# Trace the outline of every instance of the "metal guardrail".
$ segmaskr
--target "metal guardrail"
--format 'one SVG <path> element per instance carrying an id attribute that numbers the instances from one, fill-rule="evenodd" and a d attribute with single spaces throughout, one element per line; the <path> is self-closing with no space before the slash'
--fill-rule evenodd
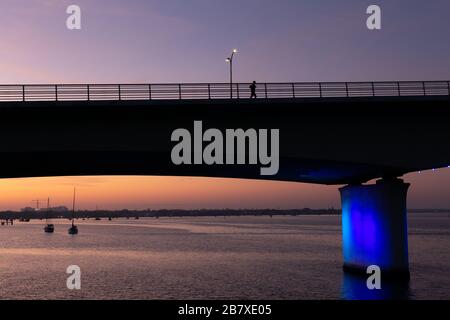
<path id="1" fill-rule="evenodd" d="M 230 91 L 230 83 L 202 83 L 184 84 L 71 84 L 49 85 L 0 85 L 0 102 L 17 101 L 88 101 L 141 100 L 180 100 L 203 99 L 245 99 L 251 96 L 250 83 L 234 83 Z M 307 98 L 368 97 L 413 96 L 450 96 L 450 81 L 407 81 L 403 82 L 334 82 L 312 83 L 257 83 L 256 91 L 257 99 L 265 99 L 288 98 L 294 99 Z"/>

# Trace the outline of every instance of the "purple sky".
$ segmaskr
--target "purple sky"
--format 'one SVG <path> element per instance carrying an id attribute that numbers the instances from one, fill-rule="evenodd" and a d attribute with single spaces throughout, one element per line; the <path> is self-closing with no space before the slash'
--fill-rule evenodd
<path id="1" fill-rule="evenodd" d="M 0 5 L 0 84 L 16 83 L 107 83 L 224 82 L 228 81 L 228 66 L 224 60 L 234 47 L 240 50 L 235 60 L 235 81 L 329 81 L 426 80 L 450 79 L 450 0 L 384 0 L 380 1 L 352 0 L 271 0 L 127 0 L 1 0 Z M 410 195 L 410 207 L 450 207 L 450 168 L 434 172 L 408 175 L 407 180 L 413 183 Z M 318 196 L 314 201 L 303 205 L 317 207 L 324 203 L 336 205 L 338 201 L 338 192 L 327 187 L 310 186 Z M 376 3 L 382 7 L 382 31 L 369 31 L 366 27 L 366 7 Z M 71 31 L 66 28 L 66 7 L 73 3 L 82 8 L 82 31 Z M 287 198 L 274 199 L 273 208 L 282 205 L 293 207 L 297 201 L 294 193 L 290 204 Z"/>
<path id="2" fill-rule="evenodd" d="M 429 80 L 450 78 L 450 43 L 447 38 L 450 31 L 450 2 L 446 0 L 419 1 L 415 0 L 379 1 L 351 0 L 344 1 L 326 0 L 307 1 L 297 0 L 158 0 L 154 1 L 146 0 L 2 0 L 0 4 L 0 26 L 2 37 L 2 49 L 0 53 L 0 83 L 93 82 L 227 82 L 228 70 L 224 59 L 235 46 L 240 50 L 235 62 L 235 77 L 237 81 L 290 81 Z M 383 30 L 370 32 L 366 27 L 366 8 L 375 2 L 381 6 Z M 78 4 L 82 10 L 82 31 L 70 31 L 65 27 L 66 9 L 69 4 Z"/>

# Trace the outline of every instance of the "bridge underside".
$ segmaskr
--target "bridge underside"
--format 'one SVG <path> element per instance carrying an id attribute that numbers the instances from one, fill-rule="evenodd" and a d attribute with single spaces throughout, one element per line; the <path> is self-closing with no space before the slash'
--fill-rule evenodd
<path id="1" fill-rule="evenodd" d="M 2 156 L 0 174 L 0 178 L 42 177 L 57 176 L 87 176 L 110 175 L 141 176 L 186 176 L 261 179 L 326 184 L 334 184 L 338 185 L 368 181 L 375 178 L 384 176 L 393 177 L 403 175 L 407 170 L 381 166 L 350 163 L 341 163 L 333 161 L 306 159 L 291 159 L 281 158 L 280 162 L 283 167 L 277 176 L 260 176 L 260 167 L 247 165 L 230 165 L 224 166 L 214 165 L 208 166 L 204 165 L 196 166 L 173 166 L 166 154 L 160 154 L 142 151 L 111 152 L 107 151 L 99 152 L 92 151 L 88 152 L 82 151 L 50 151 L 48 152 L 30 152 L 10 153 Z"/>
<path id="2" fill-rule="evenodd" d="M 448 166 L 450 162 L 449 140 L 450 136 L 450 118 L 449 97 L 394 97 L 388 98 L 242 100 L 149 101 L 79 102 L 21 102 L 0 104 L 0 132 L 3 140 L 0 146 L 0 178 L 51 176 L 88 175 L 153 175 L 222 177 L 283 180 L 327 184 L 345 184 L 365 182 L 375 178 L 400 176 L 408 172 Z M 193 124 L 195 120 L 203 121 L 204 129 L 213 128 L 223 129 L 254 128 L 280 129 L 280 170 L 276 176 L 260 176 L 260 166 L 229 165 L 213 166 L 204 165 L 176 166 L 172 164 L 170 156 L 174 143 L 169 140 L 174 129 L 185 128 L 193 132 Z"/>

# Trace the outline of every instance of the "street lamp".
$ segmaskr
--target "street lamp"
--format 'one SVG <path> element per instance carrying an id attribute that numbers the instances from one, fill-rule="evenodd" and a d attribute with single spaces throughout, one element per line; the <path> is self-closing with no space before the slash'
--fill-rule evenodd
<path id="1" fill-rule="evenodd" d="M 226 59 L 226 62 L 228 62 L 230 66 L 230 97 L 232 100 L 233 96 L 233 91 L 232 87 L 233 83 L 233 61 L 234 55 L 238 52 L 237 49 L 233 49 L 231 56 Z"/>

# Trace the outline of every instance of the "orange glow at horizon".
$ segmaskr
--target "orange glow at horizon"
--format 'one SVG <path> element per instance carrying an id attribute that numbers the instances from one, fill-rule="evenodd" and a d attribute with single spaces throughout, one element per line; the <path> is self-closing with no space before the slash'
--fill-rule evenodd
<path id="1" fill-rule="evenodd" d="M 50 177 L 44 178 L 0 179 L 0 210 L 18 210 L 24 207 L 36 207 L 32 200 L 41 199 L 41 207 L 46 205 L 46 199 L 50 196 L 51 206 L 57 206 L 64 205 L 71 208 L 73 187 L 77 187 L 77 209 L 106 209 L 163 209 L 238 208 L 289 208 L 318 207 L 325 208 L 339 205 L 338 193 L 335 187 L 286 182 L 235 179 L 184 177 L 165 177 L 153 176 L 149 177 L 121 176 L 95 176 L 93 177 Z"/>
<path id="2" fill-rule="evenodd" d="M 0 179 L 0 211 L 12 210 L 16 211 L 24 207 L 35 207 L 33 200 L 41 199 L 41 206 L 46 206 L 46 199 L 50 196 L 51 206 L 64 205 L 71 208 L 73 192 L 73 187 L 77 187 L 77 209 L 92 210 L 96 208 L 116 210 L 125 209 L 215 209 L 228 208 L 232 209 L 253 208 L 258 209 L 323 208 L 340 208 L 339 186 L 329 186 L 303 183 L 257 180 L 193 177 L 139 176 L 91 176 L 89 177 L 53 177 L 10 179 Z M 450 168 L 444 168 L 439 170 L 408 174 L 403 179 L 412 184 L 408 193 L 408 207 L 413 208 L 450 208 L 450 198 L 447 186 L 450 179 Z"/>

